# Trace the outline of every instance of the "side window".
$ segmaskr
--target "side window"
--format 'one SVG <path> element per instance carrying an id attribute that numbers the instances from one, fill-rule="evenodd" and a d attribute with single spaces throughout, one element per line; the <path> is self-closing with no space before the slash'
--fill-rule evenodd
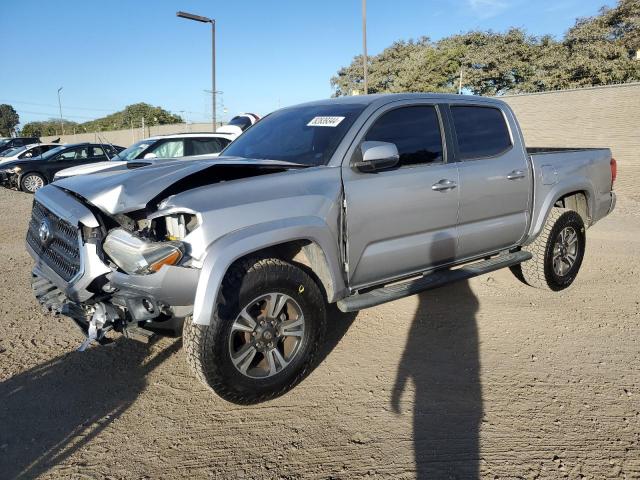
<path id="1" fill-rule="evenodd" d="M 443 152 L 442 137 L 437 113 L 434 106 L 413 106 L 399 108 L 386 113 L 375 122 L 366 135 L 365 140 L 370 141 L 378 141 L 394 143 L 397 147 L 400 155 L 400 167 L 412 165 L 438 163 L 443 161 Z"/>
<path id="2" fill-rule="evenodd" d="M 40 147 L 35 147 L 33 148 L 25 151 L 18 156 L 19 159 L 24 159 L 33 158 L 37 157 L 40 153 Z"/>
<path id="3" fill-rule="evenodd" d="M 221 138 L 191 138 L 191 150 L 190 155 L 203 155 L 215 153 L 219 153 L 229 142 L 228 140 Z"/>
<path id="4" fill-rule="evenodd" d="M 99 147 L 91 147 L 91 157 L 100 157 L 105 155 L 103 148 Z"/>
<path id="5" fill-rule="evenodd" d="M 458 143 L 458 149 L 461 159 L 468 159 L 494 156 L 504 152 L 511 148 L 512 144 L 508 128 L 504 116 L 499 109 L 491 107 L 467 106 L 451 106 L 451 110 Z"/>
<path id="6" fill-rule="evenodd" d="M 159 158 L 169 158 L 180 157 L 184 156 L 184 140 L 168 140 L 152 148 L 148 153 L 153 153 Z"/>
<path id="7" fill-rule="evenodd" d="M 88 147 L 82 147 L 66 151 L 57 156 L 56 159 L 58 161 L 65 161 L 80 160 L 88 158 Z"/>

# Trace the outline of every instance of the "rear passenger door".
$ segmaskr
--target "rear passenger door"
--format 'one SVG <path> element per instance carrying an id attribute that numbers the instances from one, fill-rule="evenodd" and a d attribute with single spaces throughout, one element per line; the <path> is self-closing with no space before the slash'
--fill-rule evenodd
<path id="1" fill-rule="evenodd" d="M 416 103 L 402 105 L 390 105 L 370 118 L 356 138 L 355 156 L 363 141 L 378 141 L 395 143 L 400 155 L 400 163 L 392 169 L 365 173 L 351 167 L 350 158 L 346 159 L 342 169 L 346 203 L 347 253 L 350 286 L 355 289 L 424 270 L 429 267 L 449 263 L 455 259 L 457 238 L 456 230 L 458 206 L 458 172 L 456 163 L 448 163 L 443 119 L 437 105 Z"/>
<path id="2" fill-rule="evenodd" d="M 459 105 L 451 104 L 450 117 L 454 128 L 456 149 L 460 175 L 460 204 L 458 232 L 459 236 L 459 255 L 461 259 L 481 255 L 513 246 L 521 239 L 525 232 L 528 220 L 531 189 L 531 174 L 518 131 L 511 131 L 506 115 L 510 113 L 489 105 Z"/>

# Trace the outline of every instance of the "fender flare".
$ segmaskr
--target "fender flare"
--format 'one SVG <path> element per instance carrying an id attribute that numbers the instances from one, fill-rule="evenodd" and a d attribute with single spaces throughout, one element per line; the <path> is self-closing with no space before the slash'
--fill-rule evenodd
<path id="1" fill-rule="evenodd" d="M 540 203 L 534 199 L 534 210 L 540 212 L 537 216 L 533 217 L 527 240 L 525 244 L 532 242 L 538 235 L 541 231 L 551 210 L 559 199 L 571 193 L 584 192 L 587 202 L 587 208 L 590 218 L 595 210 L 595 204 L 594 185 L 587 177 L 580 177 L 578 178 L 566 179 L 556 184 L 544 195 L 544 199 Z M 539 209 L 536 205 L 540 205 Z"/>
<path id="2" fill-rule="evenodd" d="M 329 303 L 335 302 L 337 298 L 345 289 L 344 280 L 341 274 L 341 265 L 337 239 L 331 233 L 330 229 L 320 217 L 298 217 L 254 225 L 228 234 L 218 239 L 207 248 L 196 291 L 193 314 L 193 323 L 208 326 L 217 306 L 217 300 L 223 279 L 232 263 L 242 257 L 265 248 L 296 240 L 306 240 L 316 243 L 324 254 L 333 287 L 327 291 Z"/>

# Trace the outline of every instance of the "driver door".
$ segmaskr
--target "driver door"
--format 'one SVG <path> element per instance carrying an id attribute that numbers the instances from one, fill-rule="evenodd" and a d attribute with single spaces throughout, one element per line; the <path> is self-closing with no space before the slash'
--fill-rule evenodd
<path id="1" fill-rule="evenodd" d="M 378 141 L 394 143 L 398 149 L 400 160 L 398 165 L 388 170 L 365 173 L 351 167 L 349 162 L 343 166 L 343 179 L 346 202 L 347 259 L 349 283 L 352 288 L 359 288 L 380 283 L 452 262 L 457 254 L 457 219 L 459 204 L 459 177 L 457 163 L 447 163 L 446 142 L 443 118 L 436 104 L 410 104 L 389 106 L 369 119 L 356 142 L 357 148 L 364 141 Z"/>

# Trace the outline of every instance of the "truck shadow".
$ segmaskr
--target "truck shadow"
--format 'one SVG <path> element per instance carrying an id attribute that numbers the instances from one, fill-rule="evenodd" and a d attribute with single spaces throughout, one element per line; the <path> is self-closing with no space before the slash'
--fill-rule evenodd
<path id="1" fill-rule="evenodd" d="M 399 367 L 391 401 L 392 407 L 396 413 L 401 414 L 401 398 L 408 381 L 412 381 L 415 389 L 415 395 L 411 404 L 413 411 L 413 445 L 418 479 L 449 478 L 479 478 L 479 431 L 483 410 L 476 314 L 480 305 L 466 280 L 433 291 L 420 294 L 418 305 Z"/>
<path id="2" fill-rule="evenodd" d="M 147 385 L 146 376 L 181 348 L 181 340 L 177 340 L 150 359 L 149 346 L 119 337 L 114 344 L 114 348 L 102 347 L 92 348 L 82 353 L 70 352 L 8 379 L 0 384 L 0 478 L 33 478 L 42 474 L 55 465 L 60 463 L 95 438 L 130 407 Z"/>

